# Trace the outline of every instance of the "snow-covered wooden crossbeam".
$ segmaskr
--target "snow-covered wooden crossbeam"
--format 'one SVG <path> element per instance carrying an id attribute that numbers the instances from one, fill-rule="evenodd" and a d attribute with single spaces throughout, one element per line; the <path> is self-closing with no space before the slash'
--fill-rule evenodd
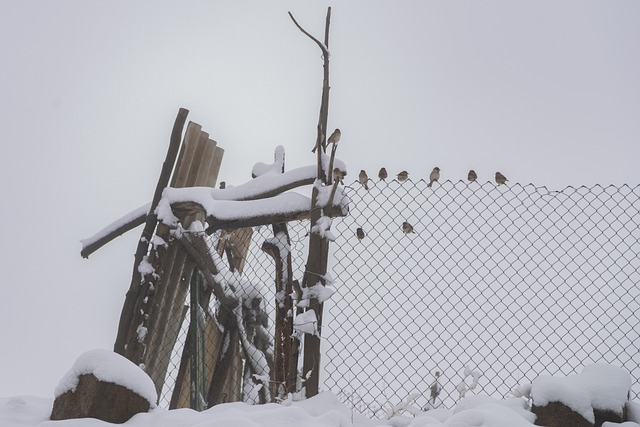
<path id="1" fill-rule="evenodd" d="M 252 180 L 238 186 L 221 189 L 208 188 L 209 193 L 206 198 L 208 206 L 210 199 L 217 201 L 248 201 L 266 199 L 305 185 L 313 184 L 316 179 L 317 167 L 312 165 L 294 169 L 280 174 L 267 173 L 256 177 Z M 81 256 L 85 258 L 110 241 L 145 222 L 152 204 L 148 203 L 119 218 L 92 236 L 82 240 Z M 236 227 L 229 219 L 225 220 L 213 213 L 210 218 L 216 225 L 211 230 L 232 228 Z M 333 168 L 339 168 L 346 177 L 347 171 L 344 162 L 335 158 Z M 300 212 L 296 215 L 294 211 L 290 211 L 292 220 L 309 218 L 304 213 Z M 323 165 L 327 176 L 330 161 L 327 155 L 323 157 Z M 261 225 L 266 223 L 249 221 L 244 225 L 238 225 L 238 227 Z M 177 208 L 188 209 L 188 204 L 184 204 L 188 200 L 180 200 Z M 268 170 L 265 166 L 260 171 Z M 201 201 L 206 199 L 199 195 Z M 246 208 L 238 206 L 242 211 Z M 194 199 L 193 203 L 200 203 Z M 187 196 L 182 194 L 183 199 Z"/>
<path id="2" fill-rule="evenodd" d="M 178 217 L 186 214 L 205 213 L 207 220 L 209 233 L 221 229 L 234 229 L 300 220 L 309 218 L 312 203 L 309 197 L 296 193 L 284 193 L 266 199 L 241 201 L 229 200 L 217 200 L 213 198 L 213 190 L 206 188 L 190 188 L 180 189 L 166 188 L 157 211 L 158 219 L 168 225 L 174 225 L 178 223 Z M 348 211 L 348 200 L 341 190 L 334 199 L 336 205 L 326 208 L 325 212 L 331 217 L 344 216 Z"/>

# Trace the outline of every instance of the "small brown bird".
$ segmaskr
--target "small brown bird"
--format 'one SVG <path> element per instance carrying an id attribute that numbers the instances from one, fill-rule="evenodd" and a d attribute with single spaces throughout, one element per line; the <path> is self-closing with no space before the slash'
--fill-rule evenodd
<path id="1" fill-rule="evenodd" d="M 439 167 L 435 167 L 430 174 L 429 178 L 430 182 L 429 181 L 428 187 L 431 187 L 433 183 L 434 182 L 438 181 L 440 177 L 440 171 Z"/>
<path id="2" fill-rule="evenodd" d="M 408 172 L 406 171 L 401 171 L 397 176 L 398 181 L 402 182 L 407 180 L 408 178 Z"/>
<path id="3" fill-rule="evenodd" d="M 413 226 L 406 221 L 402 223 L 402 230 L 405 234 L 414 233 L 415 233 Z"/>
<path id="4" fill-rule="evenodd" d="M 343 174 L 341 170 L 338 168 L 334 168 L 333 173 L 333 178 L 335 182 L 342 182 L 343 178 Z"/>
<path id="5" fill-rule="evenodd" d="M 504 184 L 508 181 L 506 177 L 501 173 L 500 172 L 496 172 L 495 176 L 495 180 L 498 185 L 500 185 Z"/>
<path id="6" fill-rule="evenodd" d="M 477 175 L 475 171 L 474 170 L 470 170 L 468 173 L 468 178 L 467 176 L 468 181 L 473 182 L 475 182 L 477 179 Z"/>
<path id="7" fill-rule="evenodd" d="M 382 167 L 380 170 L 378 175 L 379 179 L 385 181 L 388 176 L 388 174 L 386 168 Z"/>
<path id="8" fill-rule="evenodd" d="M 369 190 L 367 182 L 368 180 L 368 176 L 365 170 L 361 170 L 359 174 L 359 183 L 363 185 L 365 189 L 365 190 Z"/>
<path id="9" fill-rule="evenodd" d="M 339 141 L 341 137 L 341 130 L 336 128 L 332 134 L 330 136 L 327 141 L 327 145 L 330 144 L 337 144 Z"/>
<path id="10" fill-rule="evenodd" d="M 365 234 L 362 228 L 358 227 L 356 231 L 357 238 L 360 240 L 364 239 L 365 235 Z"/>

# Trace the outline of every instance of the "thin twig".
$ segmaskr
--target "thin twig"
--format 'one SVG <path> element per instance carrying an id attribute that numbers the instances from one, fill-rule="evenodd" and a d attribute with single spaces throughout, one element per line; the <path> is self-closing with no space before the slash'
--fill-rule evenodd
<path id="1" fill-rule="evenodd" d="M 310 38 L 320 47 L 323 52 L 323 55 L 329 56 L 329 52 L 326 46 L 313 36 L 301 27 L 291 13 L 292 12 L 287 12 L 294 23 L 298 28 L 298 29 Z"/>

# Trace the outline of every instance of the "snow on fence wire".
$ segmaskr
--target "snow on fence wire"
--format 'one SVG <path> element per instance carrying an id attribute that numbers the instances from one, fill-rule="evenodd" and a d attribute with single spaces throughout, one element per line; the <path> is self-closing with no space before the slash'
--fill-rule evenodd
<path id="1" fill-rule="evenodd" d="M 603 362 L 626 368 L 634 379 L 631 398 L 640 397 L 640 186 L 568 187 L 559 192 L 524 184 L 502 185 L 445 181 L 428 188 L 425 181 L 392 182 L 370 181 L 368 191 L 356 182 L 346 186 L 351 201 L 349 217 L 333 220 L 332 230 L 337 240 L 331 244 L 329 270 L 336 282 L 334 295 L 325 305 L 322 332 L 321 389 L 333 391 L 355 408 L 369 415 L 383 415 L 389 404 L 395 405 L 416 394 L 415 407 L 453 407 L 462 393 L 507 396 L 514 386 L 530 382 L 540 374 L 571 375 L 590 363 Z M 244 270 L 245 278 L 262 285 L 267 312 L 274 312 L 274 260 L 259 249 L 263 241 L 273 237 L 270 227 L 256 228 Z M 289 223 L 294 278 L 301 278 L 306 260 L 308 221 Z M 430 389 L 437 371 L 442 389 L 433 405 Z M 465 377 L 465 371 L 482 374 L 472 391 L 472 376 Z M 410 222 L 416 233 L 403 234 L 402 222 Z M 361 241 L 355 234 L 359 226 L 366 234 Z M 271 319 L 268 330 L 275 330 Z"/>

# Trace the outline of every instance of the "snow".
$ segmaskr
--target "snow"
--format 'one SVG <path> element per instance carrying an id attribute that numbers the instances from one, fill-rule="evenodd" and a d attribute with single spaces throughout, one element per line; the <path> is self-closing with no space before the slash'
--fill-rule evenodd
<path id="1" fill-rule="evenodd" d="M 318 302 L 323 303 L 330 299 L 335 292 L 335 290 L 329 287 L 325 286 L 320 283 L 315 284 L 315 285 L 308 287 L 302 289 L 302 295 L 300 301 L 296 305 L 301 308 L 305 308 L 309 306 L 310 300 L 313 298 L 318 300 Z"/>
<path id="2" fill-rule="evenodd" d="M 318 335 L 317 326 L 317 317 L 315 311 L 312 309 L 296 316 L 294 320 L 294 333 L 300 338 L 304 334 Z"/>
<path id="3" fill-rule="evenodd" d="M 188 188 L 166 188 L 163 192 L 163 196 L 157 210 L 158 218 L 170 226 L 176 224 L 175 216 L 166 212 L 167 207 L 174 203 L 185 202 L 195 202 L 202 206 L 208 216 L 212 216 L 219 220 L 233 221 L 261 216 L 267 216 L 280 214 L 284 215 L 311 209 L 311 198 L 297 193 L 289 192 L 265 199 L 241 201 L 229 200 L 215 200 L 212 193 L 217 191 L 207 187 L 190 187 Z"/>
<path id="4" fill-rule="evenodd" d="M 138 271 L 142 276 L 151 275 L 158 276 L 155 274 L 155 270 L 154 268 L 148 261 L 148 256 L 144 256 L 142 260 L 138 266 Z"/>
<path id="5" fill-rule="evenodd" d="M 533 422 L 529 421 L 516 411 L 505 405 L 493 403 L 484 403 L 473 408 L 461 411 L 456 413 L 441 424 L 444 427 L 530 427 L 534 426 Z"/>
<path id="6" fill-rule="evenodd" d="M 166 188 L 155 210 L 158 220 L 169 226 L 177 226 L 178 218 L 172 213 L 171 204 L 179 202 L 194 202 L 202 205 L 207 215 L 222 220 L 231 221 L 255 217 L 281 214 L 285 215 L 310 209 L 311 201 L 309 197 L 293 192 L 287 192 L 266 198 L 260 198 L 284 188 L 295 188 L 305 181 L 313 182 L 317 177 L 317 166 L 313 165 L 297 168 L 283 173 L 284 159 L 284 148 L 278 145 L 275 152 L 275 161 L 271 164 L 258 163 L 254 166 L 252 174 L 255 178 L 239 186 L 229 186 L 224 189 L 215 189 L 210 187 Z M 145 204 L 115 221 L 91 237 L 81 240 L 83 249 L 128 223 L 147 214 L 152 204 Z M 348 213 L 348 199 L 340 187 L 334 197 L 334 202 L 341 206 L 343 214 Z M 346 176 L 346 166 L 344 162 L 334 158 L 334 168 L 339 168 Z M 326 187 L 321 194 L 322 206 L 326 205 L 331 187 Z M 323 167 L 328 175 L 328 156 L 323 155 Z M 322 229 L 329 238 L 333 237 L 328 229 Z"/>
<path id="7" fill-rule="evenodd" d="M 274 163 L 270 164 L 266 164 L 261 162 L 256 163 L 252 169 L 252 177 L 254 178 L 268 174 L 279 174 L 283 173 L 284 168 L 285 152 L 283 146 L 280 145 L 275 148 Z"/>
<path id="8" fill-rule="evenodd" d="M 550 402 L 561 402 L 584 417 L 587 421 L 594 422 L 595 418 L 593 409 L 606 410 L 621 414 L 631 388 L 632 383 L 631 376 L 622 368 L 606 364 L 594 364 L 586 366 L 580 374 L 563 377 L 540 376 L 533 381 L 531 392 L 533 403 L 537 406 L 544 406 Z"/>
<path id="9" fill-rule="evenodd" d="M 348 206 L 350 201 L 349 197 L 345 193 L 344 188 L 339 185 L 336 188 L 332 204 L 335 205 L 340 206 L 343 214 L 346 215 L 348 212 Z M 333 190 L 333 186 L 322 186 L 318 180 L 314 185 L 318 188 L 318 205 L 323 207 L 327 205 L 330 197 Z"/>
<path id="10" fill-rule="evenodd" d="M 335 236 L 331 233 L 330 229 L 332 222 L 331 218 L 326 216 L 322 216 L 317 220 L 315 225 L 311 229 L 311 233 L 315 233 L 326 239 L 330 241 L 335 241 Z"/>
<path id="11" fill-rule="evenodd" d="M 533 427 L 533 415 L 524 409 L 525 402 L 521 399 L 498 400 L 487 396 L 471 396 L 460 401 L 454 410 L 437 409 L 424 412 L 416 412 L 415 416 L 408 413 L 385 420 L 369 419 L 347 407 L 332 392 L 323 392 L 312 398 L 295 402 L 291 395 L 280 404 L 252 405 L 238 402 L 218 405 L 205 411 L 199 412 L 189 409 L 167 410 L 156 408 L 147 413 L 137 414 L 121 426 L 126 427 L 213 427 L 232 426 L 269 427 L 286 426 L 307 427 Z M 54 400 L 27 396 L 0 398 L 0 427 L 33 427 L 54 425 L 58 427 L 105 427 L 114 425 L 94 419 L 68 420 L 48 422 Z M 620 424 L 604 422 L 603 427 L 640 427 L 639 402 L 629 402 L 629 417 L 632 421 Z M 410 395 L 403 403 L 412 402 Z"/>
<path id="12" fill-rule="evenodd" d="M 82 247 L 83 249 L 88 246 L 94 243 L 103 238 L 112 232 L 139 217 L 146 216 L 150 209 L 152 203 L 148 203 L 132 211 L 115 221 L 108 225 L 98 232 L 92 236 L 88 238 L 81 240 Z"/>
<path id="13" fill-rule="evenodd" d="M 257 177 L 243 184 L 236 186 L 223 189 L 209 189 L 211 193 L 211 197 L 217 200 L 223 200 L 236 201 L 252 199 L 262 194 L 268 193 L 295 182 L 306 181 L 313 181 L 317 176 L 317 167 L 314 165 L 292 169 L 286 172 L 278 174 L 265 174 Z"/>
<path id="14" fill-rule="evenodd" d="M 78 384 L 80 375 L 88 374 L 92 374 L 100 381 L 117 384 L 135 392 L 142 397 L 149 401 L 152 408 L 156 406 L 157 395 L 153 382 L 144 371 L 124 357 L 109 350 L 97 349 L 85 352 L 78 358 L 72 367 L 63 377 L 60 381 L 54 392 L 54 396 L 57 397 L 68 391 L 75 391 Z M 3 426 L 8 424 L 0 423 Z"/>

